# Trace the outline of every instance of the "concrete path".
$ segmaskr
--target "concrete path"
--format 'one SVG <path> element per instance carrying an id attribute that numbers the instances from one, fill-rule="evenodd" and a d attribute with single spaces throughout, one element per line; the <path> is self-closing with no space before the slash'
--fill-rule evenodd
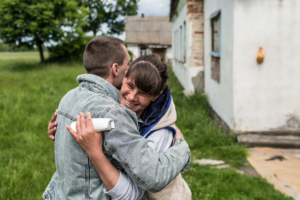
<path id="1" fill-rule="evenodd" d="M 283 148 L 300 148 L 300 135 L 295 133 L 294 135 L 271 135 L 251 134 L 242 134 L 237 136 L 237 139 L 238 143 L 247 145 L 250 147 L 264 147 Z"/>
<path id="2" fill-rule="evenodd" d="M 267 181 L 273 184 L 275 188 L 290 196 L 294 197 L 295 200 L 300 200 L 300 149 L 280 149 L 261 147 L 257 147 L 253 148 L 250 148 L 249 151 L 248 161 L 262 177 L 267 179 Z"/>

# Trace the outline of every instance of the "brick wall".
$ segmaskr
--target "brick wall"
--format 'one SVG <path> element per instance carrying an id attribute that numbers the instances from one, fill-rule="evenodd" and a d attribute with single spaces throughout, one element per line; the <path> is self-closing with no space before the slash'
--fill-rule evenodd
<path id="1" fill-rule="evenodd" d="M 204 61 L 204 45 L 203 47 L 204 39 L 204 35 L 203 37 L 204 29 L 203 0 L 187 0 L 187 13 L 189 21 L 189 29 L 190 27 L 189 34 L 190 38 L 192 41 L 190 42 L 191 46 L 189 46 L 190 53 L 189 62 L 191 67 L 196 66 L 203 66 L 204 64 L 203 59 Z"/>

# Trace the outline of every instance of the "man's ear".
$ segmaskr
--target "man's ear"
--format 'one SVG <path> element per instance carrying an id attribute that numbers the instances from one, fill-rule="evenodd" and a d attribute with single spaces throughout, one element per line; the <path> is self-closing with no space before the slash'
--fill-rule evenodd
<path id="1" fill-rule="evenodd" d="M 117 76 L 119 75 L 119 67 L 117 63 L 113 63 L 111 69 L 115 78 Z"/>

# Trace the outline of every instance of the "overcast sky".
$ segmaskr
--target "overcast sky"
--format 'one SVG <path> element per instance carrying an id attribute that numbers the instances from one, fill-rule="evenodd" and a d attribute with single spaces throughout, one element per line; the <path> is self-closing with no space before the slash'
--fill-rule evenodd
<path id="1" fill-rule="evenodd" d="M 165 16 L 169 15 L 170 5 L 170 0 L 140 0 L 138 4 L 138 14 L 140 17 L 142 13 L 146 16 Z M 123 40 L 125 40 L 125 33 L 121 34 L 123 35 L 117 36 L 118 37 Z"/>
<path id="2" fill-rule="evenodd" d="M 142 13 L 146 16 L 165 16 L 169 15 L 170 5 L 170 0 L 139 0 L 138 7 L 138 14 L 140 17 Z M 114 36 L 124 40 L 125 40 L 125 31 L 124 33 L 118 36 L 116 35 Z M 102 29 L 105 33 L 107 29 L 107 26 L 103 24 Z M 90 32 L 86 34 L 92 36 L 93 34 L 94 33 Z M 97 35 L 101 34 L 101 32 L 98 32 Z"/>
<path id="3" fill-rule="evenodd" d="M 140 0 L 138 5 L 139 5 L 138 15 L 140 15 L 144 12 L 145 16 L 164 16 L 169 15 L 170 5 L 170 0 Z"/>

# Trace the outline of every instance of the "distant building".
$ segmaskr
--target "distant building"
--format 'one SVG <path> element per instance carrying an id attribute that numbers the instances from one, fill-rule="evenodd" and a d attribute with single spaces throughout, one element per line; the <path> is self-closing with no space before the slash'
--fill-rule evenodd
<path id="1" fill-rule="evenodd" d="M 192 93 L 196 91 L 204 92 L 204 79 L 203 44 L 203 5 L 202 1 L 199 1 L 171 0 L 170 19 L 173 24 L 172 32 L 173 36 L 172 47 L 173 45 L 173 54 L 174 56 L 172 64 L 173 68 L 178 79 L 183 86 L 187 95 Z"/>
<path id="2" fill-rule="evenodd" d="M 247 0 L 171 0 L 171 6 L 170 19 L 173 24 L 173 49 L 174 53 L 173 66 L 175 73 L 187 93 L 191 93 L 196 90 L 204 91 L 208 98 L 209 104 L 219 120 L 225 123 L 228 128 L 236 132 L 279 132 L 300 132 L 300 36 L 300 1 L 294 0 Z M 262 49 L 259 60 L 257 58 L 260 47 Z"/>
<path id="3" fill-rule="evenodd" d="M 172 24 L 169 20 L 169 16 L 144 16 L 142 13 L 142 16 L 126 16 L 126 22 L 125 26 L 126 36 L 125 43 L 127 44 L 127 48 L 134 54 L 134 59 L 140 56 L 152 53 L 156 53 L 160 55 L 160 56 L 163 61 L 167 61 L 172 59 L 172 34 L 171 30 L 172 28 Z"/>

